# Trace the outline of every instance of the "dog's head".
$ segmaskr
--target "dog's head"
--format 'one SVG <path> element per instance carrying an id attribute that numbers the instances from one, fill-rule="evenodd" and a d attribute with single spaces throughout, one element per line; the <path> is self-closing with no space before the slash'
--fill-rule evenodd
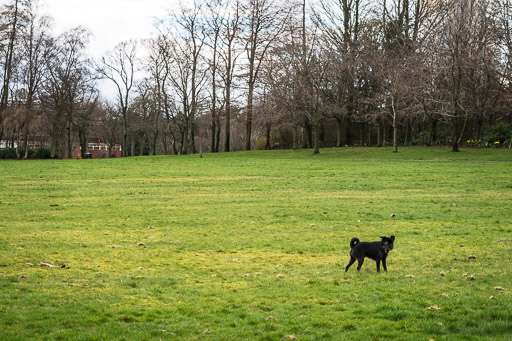
<path id="1" fill-rule="evenodd" d="M 385 237 L 386 236 L 382 236 L 380 237 L 382 241 L 381 242 L 382 247 L 386 253 L 387 253 L 393 249 L 394 245 L 395 236 Z"/>

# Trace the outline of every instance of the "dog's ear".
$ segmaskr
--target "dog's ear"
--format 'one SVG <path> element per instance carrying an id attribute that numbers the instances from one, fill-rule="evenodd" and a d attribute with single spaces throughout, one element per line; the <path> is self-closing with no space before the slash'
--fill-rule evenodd
<path id="1" fill-rule="evenodd" d="M 394 243 L 395 237 L 395 236 L 393 234 L 390 238 Z"/>

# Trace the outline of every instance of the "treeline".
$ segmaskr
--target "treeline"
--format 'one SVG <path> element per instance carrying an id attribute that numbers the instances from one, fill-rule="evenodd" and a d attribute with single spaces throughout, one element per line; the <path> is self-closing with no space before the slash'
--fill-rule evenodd
<path id="1" fill-rule="evenodd" d="M 52 157 L 71 157 L 73 149 L 79 146 L 84 154 L 91 138 L 100 139 L 111 146 L 122 144 L 123 156 L 162 153 L 169 154 L 279 148 L 313 148 L 316 153 L 323 146 L 395 146 L 413 144 L 428 145 L 449 144 L 455 152 L 462 146 L 510 146 L 512 134 L 512 3 L 508 0 L 319 0 L 315 2 L 271 0 L 214 0 L 196 1 L 160 18 L 155 25 L 159 33 L 142 41 L 123 41 L 95 62 L 86 53 L 89 33 L 80 26 L 56 37 L 52 32 L 51 19 L 40 15 L 35 0 L 8 0 L 0 8 L 0 68 L 2 79 L 0 106 L 0 141 L 16 149 L 17 158 L 28 157 L 30 147 L 39 144 L 50 147 Z M 98 90 L 98 79 L 109 82 L 116 88 L 115 99 L 105 99 Z"/>

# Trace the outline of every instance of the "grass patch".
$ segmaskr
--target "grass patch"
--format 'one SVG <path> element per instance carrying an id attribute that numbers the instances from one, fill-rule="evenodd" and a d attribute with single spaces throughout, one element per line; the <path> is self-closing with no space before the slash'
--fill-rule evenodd
<path id="1" fill-rule="evenodd" d="M 398 154 L 387 148 L 324 149 L 319 156 L 307 151 L 247 152 L 197 156 L 165 156 L 102 160 L 0 161 L 0 338 L 4 340 L 55 339 L 93 340 L 176 339 L 249 339 L 276 340 L 291 335 L 303 340 L 330 339 L 507 339 L 512 333 L 511 266 L 512 246 L 511 180 L 512 154 L 509 150 L 464 150 L 458 154 L 442 148 L 402 148 Z M 388 272 L 376 274 L 374 262 L 367 260 L 359 274 L 354 267 L 344 274 L 351 237 L 376 241 L 380 235 L 396 235 L 395 247 L 388 259 Z M 42 261 L 65 268 L 39 267 Z"/>

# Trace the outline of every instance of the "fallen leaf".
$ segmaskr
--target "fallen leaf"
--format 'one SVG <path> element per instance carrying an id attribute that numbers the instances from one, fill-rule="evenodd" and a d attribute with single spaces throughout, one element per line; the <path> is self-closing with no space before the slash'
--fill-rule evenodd
<path id="1" fill-rule="evenodd" d="M 23 275 L 19 276 L 20 279 L 26 279 L 27 277 Z"/>
<path id="2" fill-rule="evenodd" d="M 476 256 L 472 255 L 468 256 L 468 259 L 476 259 Z"/>
<path id="3" fill-rule="evenodd" d="M 437 311 L 441 309 L 441 308 L 436 305 L 435 305 L 428 307 L 428 310 L 435 311 Z"/>
<path id="4" fill-rule="evenodd" d="M 437 296 L 444 297 L 448 297 L 448 294 L 446 293 L 442 293 Z"/>
<path id="5" fill-rule="evenodd" d="M 494 296 L 490 296 L 491 301 L 492 300 L 497 298 Z"/>
<path id="6" fill-rule="evenodd" d="M 278 278 L 282 278 L 283 276 L 283 274 L 277 274 L 276 277 Z"/>
<path id="7" fill-rule="evenodd" d="M 297 340 L 297 337 L 293 335 L 286 335 L 285 334 L 284 339 L 291 340 Z"/>
<path id="8" fill-rule="evenodd" d="M 465 279 L 468 281 L 470 281 L 475 280 L 475 276 L 473 275 L 470 276 Z"/>
<path id="9" fill-rule="evenodd" d="M 66 266 L 67 265 L 63 264 L 59 266 L 54 265 L 49 263 L 43 262 L 42 262 L 38 265 L 43 266 L 44 266 L 52 268 L 65 268 Z"/>
<path id="10" fill-rule="evenodd" d="M 494 289 L 495 290 L 501 291 L 506 290 L 504 288 L 499 286 L 495 286 Z"/>
<path id="11" fill-rule="evenodd" d="M 446 275 L 445 272 L 440 272 L 440 276 L 445 276 Z"/>
<path id="12" fill-rule="evenodd" d="M 396 214 L 391 214 L 390 216 L 391 218 L 395 218 L 396 216 Z"/>
<path id="13" fill-rule="evenodd" d="M 29 267 L 33 267 L 34 265 L 31 263 L 27 263 L 25 264 Z"/>
<path id="14" fill-rule="evenodd" d="M 276 318 L 272 316 L 270 316 L 265 319 L 267 320 L 276 320 Z"/>
<path id="15" fill-rule="evenodd" d="M 407 275 L 404 277 L 409 278 L 415 278 L 415 276 L 413 275 Z"/>

